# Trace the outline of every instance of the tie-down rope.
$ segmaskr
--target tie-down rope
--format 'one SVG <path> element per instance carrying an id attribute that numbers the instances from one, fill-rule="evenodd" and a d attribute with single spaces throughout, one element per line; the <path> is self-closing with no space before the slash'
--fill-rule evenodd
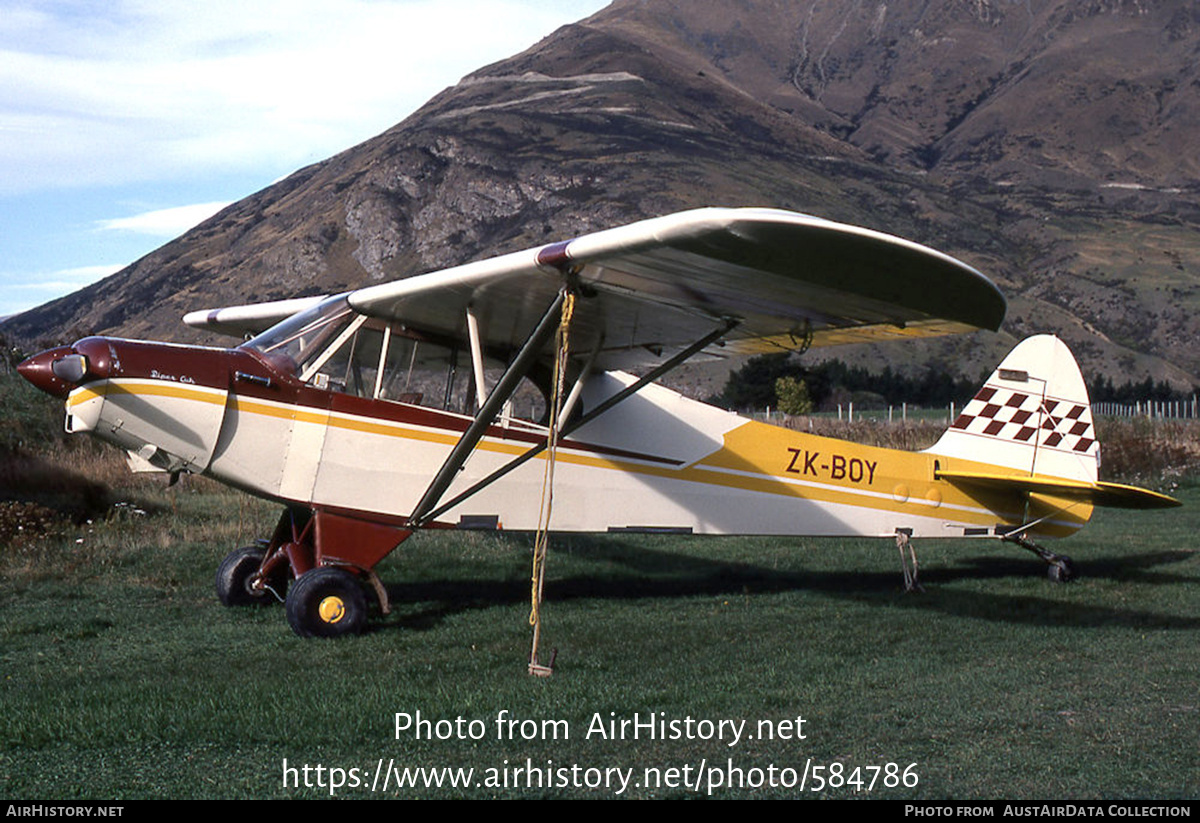
<path id="1" fill-rule="evenodd" d="M 574 309 L 575 295 L 568 291 L 562 304 L 560 324 L 556 337 L 555 352 L 555 363 L 550 401 L 547 449 L 539 514 L 539 520 L 533 549 L 529 624 L 534 628 L 528 671 L 531 675 L 548 676 L 552 674 L 556 649 L 552 654 L 550 664 L 542 667 L 538 662 L 541 622 L 541 611 L 553 494 L 554 473 L 559 435 L 563 395 L 569 352 L 569 329 Z"/>

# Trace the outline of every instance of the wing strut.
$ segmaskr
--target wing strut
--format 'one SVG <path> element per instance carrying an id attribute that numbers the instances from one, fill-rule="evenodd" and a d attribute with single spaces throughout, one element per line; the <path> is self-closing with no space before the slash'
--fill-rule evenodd
<path id="1" fill-rule="evenodd" d="M 561 429 L 559 437 L 564 438 L 617 404 L 634 394 L 642 388 L 678 366 L 731 331 L 738 324 L 737 320 L 727 319 L 724 324 L 681 351 L 625 388 Z M 433 520 L 538 455 L 547 448 L 547 442 L 540 442 L 442 505 L 423 516 L 422 521 Z"/>
<path id="2" fill-rule="evenodd" d="M 544 345 L 556 331 L 565 292 L 560 290 L 538 324 L 476 414 L 472 422 L 455 445 L 409 517 L 407 526 L 420 527 L 435 517 L 447 507 L 431 512 L 488 428 L 534 364 Z"/>

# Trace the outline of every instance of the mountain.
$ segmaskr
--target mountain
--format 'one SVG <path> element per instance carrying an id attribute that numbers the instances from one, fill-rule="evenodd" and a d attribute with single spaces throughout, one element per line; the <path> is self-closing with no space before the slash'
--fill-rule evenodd
<path id="1" fill-rule="evenodd" d="M 667 212 L 704 205 L 766 205 L 806 212 L 902 235 L 958 256 L 991 276 L 1010 298 L 1009 316 L 1001 333 L 972 335 L 929 345 L 852 353 L 891 361 L 936 358 L 976 375 L 1017 339 L 1037 331 L 1055 331 L 1070 343 L 1088 371 L 1123 381 L 1151 376 L 1190 386 L 1200 382 L 1200 153 L 1189 150 L 1200 119 L 1200 8 L 1191 0 L 846 0 L 619 0 L 600 13 L 557 31 L 524 53 L 479 69 L 388 131 L 242 200 L 103 282 L 8 320 L 0 330 L 25 341 L 63 339 L 91 332 L 185 340 L 201 339 L 178 321 L 190 309 L 326 292 L 402 277 Z"/>

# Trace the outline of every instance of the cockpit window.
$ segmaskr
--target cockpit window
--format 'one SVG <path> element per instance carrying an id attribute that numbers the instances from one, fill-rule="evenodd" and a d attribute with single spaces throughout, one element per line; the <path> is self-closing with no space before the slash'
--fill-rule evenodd
<path id="1" fill-rule="evenodd" d="M 257 350 L 278 368 L 296 376 L 318 389 L 469 414 L 476 410 L 480 396 L 474 385 L 474 371 L 469 352 L 464 347 L 426 337 L 395 323 L 355 313 L 344 296 L 333 298 L 281 323 L 242 345 Z M 501 419 L 539 421 L 544 417 L 546 406 L 544 391 L 526 378 L 511 399 Z M 489 359 L 484 363 L 484 394 L 499 381 L 504 364 Z"/>

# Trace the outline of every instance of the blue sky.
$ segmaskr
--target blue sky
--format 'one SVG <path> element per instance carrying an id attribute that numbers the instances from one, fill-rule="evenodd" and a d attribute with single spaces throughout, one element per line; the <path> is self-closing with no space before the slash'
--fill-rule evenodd
<path id="1" fill-rule="evenodd" d="M 166 0 L 5 0 L 0 20 L 0 316 L 9 315 L 73 291 L 119 269 L 180 234 L 226 204 L 253 193 L 301 167 L 323 159 L 384 131 L 467 73 L 529 47 L 561 25 L 587 16 L 608 4 L 605 0 Z"/>

